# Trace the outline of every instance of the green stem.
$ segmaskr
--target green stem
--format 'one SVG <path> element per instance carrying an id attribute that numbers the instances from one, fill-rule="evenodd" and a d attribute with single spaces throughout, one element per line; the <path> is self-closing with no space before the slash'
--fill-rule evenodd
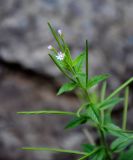
<path id="1" fill-rule="evenodd" d="M 123 121 L 122 126 L 123 130 L 126 130 L 127 118 L 128 104 L 129 88 L 127 87 L 125 90 L 125 100 L 124 104 L 123 117 Z"/>
<path id="2" fill-rule="evenodd" d="M 44 110 L 46 111 L 27 111 L 17 112 L 17 114 L 23 114 L 28 115 L 41 114 L 51 114 L 64 115 L 76 116 L 76 113 L 72 112 L 58 111 L 48 111 Z"/>
<path id="3" fill-rule="evenodd" d="M 110 153 L 109 148 L 107 144 L 105 138 L 104 133 L 99 127 L 99 131 L 101 136 L 101 142 L 104 148 L 105 148 L 105 152 L 106 154 L 107 160 L 112 160 Z"/>
<path id="4" fill-rule="evenodd" d="M 89 157 L 96 153 L 99 149 L 98 147 L 97 149 L 96 149 L 93 151 L 78 159 L 79 160 L 84 160 Z"/>
<path id="5" fill-rule="evenodd" d="M 101 94 L 101 103 L 105 98 L 105 96 L 107 84 L 106 81 L 103 83 Z M 102 126 L 104 123 L 104 110 L 101 110 L 101 116 Z"/>
<path id="6" fill-rule="evenodd" d="M 88 78 L 88 41 L 86 39 L 86 86 L 87 88 Z"/>
<path id="7" fill-rule="evenodd" d="M 69 150 L 54 148 L 46 148 L 40 147 L 42 148 L 32 147 L 23 147 L 22 150 L 26 150 L 35 151 L 47 151 L 58 152 L 69 153 L 73 154 L 86 155 L 87 153 L 86 152 L 82 152 L 73 150 Z"/>
<path id="8" fill-rule="evenodd" d="M 111 95 L 106 98 L 109 99 L 110 99 L 116 95 L 124 88 L 130 84 L 132 81 L 133 83 L 133 77 L 128 80 L 122 85 L 115 90 Z"/>

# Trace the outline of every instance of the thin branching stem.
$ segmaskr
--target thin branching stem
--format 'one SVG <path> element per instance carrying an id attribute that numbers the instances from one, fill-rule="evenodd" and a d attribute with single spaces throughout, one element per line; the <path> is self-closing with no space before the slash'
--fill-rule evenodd
<path id="1" fill-rule="evenodd" d="M 126 130 L 127 118 L 128 105 L 128 101 L 129 97 L 128 99 L 129 95 L 129 88 L 128 86 L 125 90 L 125 99 L 124 103 L 123 116 L 123 121 L 122 126 L 123 130 Z"/>
<path id="2" fill-rule="evenodd" d="M 56 152 L 69 153 L 73 154 L 86 155 L 87 153 L 86 152 L 82 152 L 73 150 L 68 150 L 64 149 L 52 148 L 38 147 L 24 147 L 20 149 L 25 150 L 38 151 L 49 151 Z"/>
<path id="3" fill-rule="evenodd" d="M 104 100 L 106 92 L 107 83 L 106 80 L 103 84 L 101 94 L 101 102 Z M 103 126 L 104 123 L 104 110 L 101 110 L 101 120 Z"/>
<path id="4" fill-rule="evenodd" d="M 109 95 L 106 99 L 110 99 L 116 95 L 123 89 L 131 83 L 133 82 L 133 77 L 131 78 L 124 83 L 124 84 L 119 87 L 111 94 L 110 93 L 110 97 Z"/>
<path id="5" fill-rule="evenodd" d="M 58 111 L 48 111 L 44 110 L 46 111 L 25 111 L 17 112 L 17 114 L 31 115 L 45 114 L 52 114 L 63 115 L 76 116 L 76 113 L 72 112 Z"/>

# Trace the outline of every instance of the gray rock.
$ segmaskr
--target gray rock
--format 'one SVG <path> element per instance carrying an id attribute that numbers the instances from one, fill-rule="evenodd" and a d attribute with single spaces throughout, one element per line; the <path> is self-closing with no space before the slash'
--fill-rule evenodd
<path id="1" fill-rule="evenodd" d="M 114 66 L 114 61 L 116 61 L 118 65 L 113 68 L 118 69 L 118 73 L 121 70 L 123 76 L 125 69 L 119 69 L 119 66 L 123 66 L 122 58 L 124 58 L 126 53 L 122 50 L 125 46 L 125 41 L 127 41 L 129 35 L 133 34 L 132 27 L 133 29 L 132 18 L 132 9 L 133 3 L 128 1 L 107 0 L 93 1 L 84 1 L 84 2 L 72 0 L 65 1 L 59 0 L 53 1 L 41 0 L 35 1 L 37 0 L 24 0 L 20 2 L 19 0 L 7 0 L 5 1 L 1 1 L 0 24 L 0 58 L 5 61 L 19 64 L 23 67 L 30 69 L 43 74 L 48 74 L 54 76 L 56 76 L 60 74 L 54 65 L 53 66 L 48 56 L 48 52 L 47 47 L 49 44 L 53 44 L 53 39 L 48 29 L 47 25 L 47 21 L 49 21 L 57 28 L 62 28 L 65 34 L 66 40 L 70 45 L 72 49 L 79 49 L 83 48 L 85 39 L 89 39 L 90 43 L 93 47 L 92 52 L 95 52 L 95 47 L 103 56 L 101 57 L 106 57 L 106 61 L 108 61 L 108 57 L 110 57 L 110 65 L 106 64 L 109 68 Z M 128 65 L 128 62 L 124 67 Z"/>

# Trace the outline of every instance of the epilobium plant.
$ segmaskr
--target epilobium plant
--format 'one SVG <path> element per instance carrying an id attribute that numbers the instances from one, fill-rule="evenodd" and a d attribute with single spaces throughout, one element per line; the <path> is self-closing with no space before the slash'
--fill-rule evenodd
<path id="1" fill-rule="evenodd" d="M 82 98 L 82 103 L 77 110 L 75 107 L 75 112 L 56 111 L 52 111 L 44 110 L 45 111 L 17 112 L 20 114 L 28 114 L 26 115 L 35 114 L 44 114 L 69 115 L 74 119 L 68 123 L 65 128 L 74 128 L 83 124 L 87 124 L 92 127 L 96 129 L 100 139 L 100 143 L 94 144 L 88 143 L 82 145 L 82 151 L 69 150 L 53 148 L 45 148 L 25 147 L 21 149 L 26 150 L 40 150 L 58 152 L 70 153 L 79 155 L 79 160 L 123 160 L 133 160 L 133 136 L 132 131 L 127 130 L 126 126 L 127 120 L 128 101 L 129 91 L 128 85 L 133 81 L 133 77 L 128 80 L 109 95 L 106 95 L 106 81 L 110 76 L 107 74 L 98 75 L 91 77 L 88 74 L 88 42 L 86 42 L 85 50 L 81 53 L 74 59 L 72 59 L 69 48 L 64 39 L 64 36 L 60 28 L 57 32 L 48 22 L 48 25 L 59 47 L 59 52 L 52 46 L 47 46 L 50 51 L 49 55 L 55 64 L 59 69 L 68 79 L 68 83 L 65 83 L 59 90 L 57 94 L 60 95 L 65 92 L 69 92 L 76 89 L 80 92 L 80 98 Z M 117 126 L 112 119 L 111 113 L 114 107 L 119 103 L 124 102 L 123 116 L 122 127 Z M 103 83 L 100 93 L 102 94 L 98 98 L 94 98 L 95 90 L 94 86 L 98 85 L 100 82 Z M 119 97 L 119 93 L 125 88 L 125 98 Z M 108 136 L 112 136 L 112 142 L 108 142 L 107 139 Z"/>

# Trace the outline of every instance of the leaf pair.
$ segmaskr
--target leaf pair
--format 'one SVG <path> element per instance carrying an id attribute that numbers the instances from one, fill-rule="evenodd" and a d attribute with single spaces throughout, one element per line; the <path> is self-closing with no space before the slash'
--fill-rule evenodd
<path id="1" fill-rule="evenodd" d="M 96 85 L 100 82 L 106 80 L 109 76 L 106 74 L 101 75 L 92 77 L 89 81 L 88 79 L 87 88 L 88 89 Z M 77 83 L 75 82 L 68 82 L 70 83 L 65 83 L 59 90 L 57 94 L 58 95 L 62 94 L 62 93 L 71 91 L 77 87 L 79 86 L 78 81 Z M 86 88 L 86 83 L 85 79 L 86 81 L 86 77 L 85 73 L 77 73 L 76 77 L 78 78 L 81 83 L 82 86 L 80 87 Z"/>

